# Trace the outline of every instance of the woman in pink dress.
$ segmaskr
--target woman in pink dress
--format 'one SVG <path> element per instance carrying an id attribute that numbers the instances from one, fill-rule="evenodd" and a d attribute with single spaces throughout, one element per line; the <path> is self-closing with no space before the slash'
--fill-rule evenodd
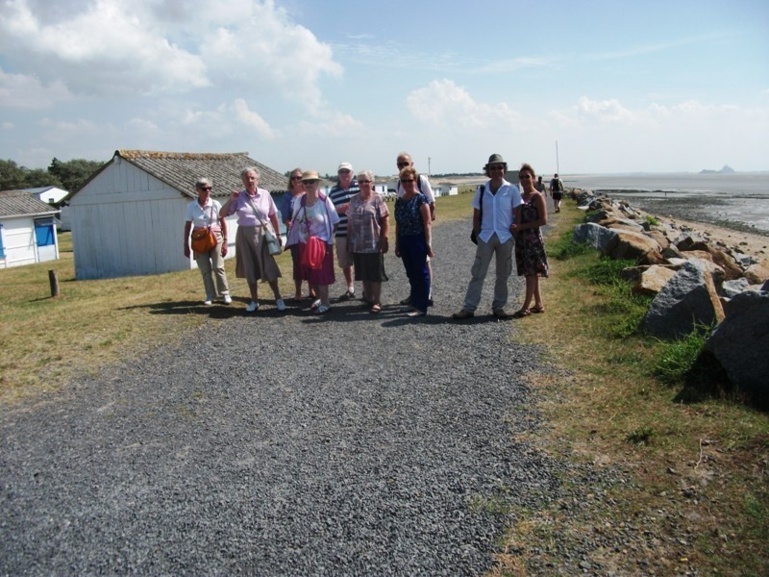
<path id="1" fill-rule="evenodd" d="M 249 167 L 240 172 L 244 188 L 240 191 L 234 191 L 220 211 L 224 217 L 237 213 L 236 256 L 236 278 L 246 278 L 252 300 L 245 310 L 250 313 L 257 311 L 259 307 L 258 296 L 258 281 L 267 282 L 272 289 L 277 309 L 281 311 L 285 311 L 285 304 L 281 296 L 278 283 L 281 273 L 274 258 L 270 253 L 264 237 L 265 230 L 271 228 L 280 240 L 278 213 L 275 203 L 267 190 L 258 187 L 259 171 L 254 167 Z"/>

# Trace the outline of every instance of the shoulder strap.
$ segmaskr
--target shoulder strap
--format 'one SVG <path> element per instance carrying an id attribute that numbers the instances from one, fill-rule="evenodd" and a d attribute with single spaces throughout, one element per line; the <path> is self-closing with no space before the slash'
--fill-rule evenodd
<path id="1" fill-rule="evenodd" d="M 483 195 L 485 191 L 486 184 L 485 183 L 480 185 L 480 189 L 479 206 L 480 206 L 479 213 L 479 217 L 480 223 L 482 226 L 483 210 Z"/>

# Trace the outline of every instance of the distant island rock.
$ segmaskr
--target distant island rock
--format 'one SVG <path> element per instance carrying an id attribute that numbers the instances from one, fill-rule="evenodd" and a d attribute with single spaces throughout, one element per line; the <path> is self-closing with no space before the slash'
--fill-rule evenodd
<path id="1" fill-rule="evenodd" d="M 704 169 L 700 171 L 700 174 L 731 174 L 736 172 L 729 165 L 725 165 L 719 170 L 712 170 Z"/>

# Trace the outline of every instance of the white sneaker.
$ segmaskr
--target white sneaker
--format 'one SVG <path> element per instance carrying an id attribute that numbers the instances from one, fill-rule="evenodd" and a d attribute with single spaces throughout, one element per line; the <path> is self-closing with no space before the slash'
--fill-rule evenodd
<path id="1" fill-rule="evenodd" d="M 203 302 L 204 305 L 207 306 L 211 306 L 213 303 L 213 299 L 210 297 L 206 297 L 206 298 Z"/>
<path id="2" fill-rule="evenodd" d="M 285 311 L 286 307 L 284 300 L 282 298 L 276 300 L 276 306 L 278 311 Z"/>
<path id="3" fill-rule="evenodd" d="M 228 294 L 224 294 L 223 297 L 223 303 L 226 305 L 228 305 L 232 303 L 232 299 L 230 295 Z"/>
<path id="4" fill-rule="evenodd" d="M 251 302 L 248 306 L 247 304 L 246 311 L 248 313 L 252 313 L 258 310 L 259 306 L 258 302 L 252 301 Z"/>

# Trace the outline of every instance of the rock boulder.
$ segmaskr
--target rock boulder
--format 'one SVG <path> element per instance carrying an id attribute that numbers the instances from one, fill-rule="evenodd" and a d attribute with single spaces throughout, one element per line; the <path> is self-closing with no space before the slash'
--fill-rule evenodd
<path id="1" fill-rule="evenodd" d="M 724 311 L 711 275 L 700 261 L 687 261 L 667 283 L 654 299 L 642 322 L 642 329 L 647 333 L 657 337 L 671 339 L 683 337 L 691 333 L 697 325 L 713 325 L 724 319 Z"/>
<path id="2" fill-rule="evenodd" d="M 726 306 L 727 317 L 716 328 L 706 343 L 706 349 L 714 355 L 724 369 L 733 385 L 763 406 L 769 404 L 769 292 L 747 291 L 734 296 Z"/>

